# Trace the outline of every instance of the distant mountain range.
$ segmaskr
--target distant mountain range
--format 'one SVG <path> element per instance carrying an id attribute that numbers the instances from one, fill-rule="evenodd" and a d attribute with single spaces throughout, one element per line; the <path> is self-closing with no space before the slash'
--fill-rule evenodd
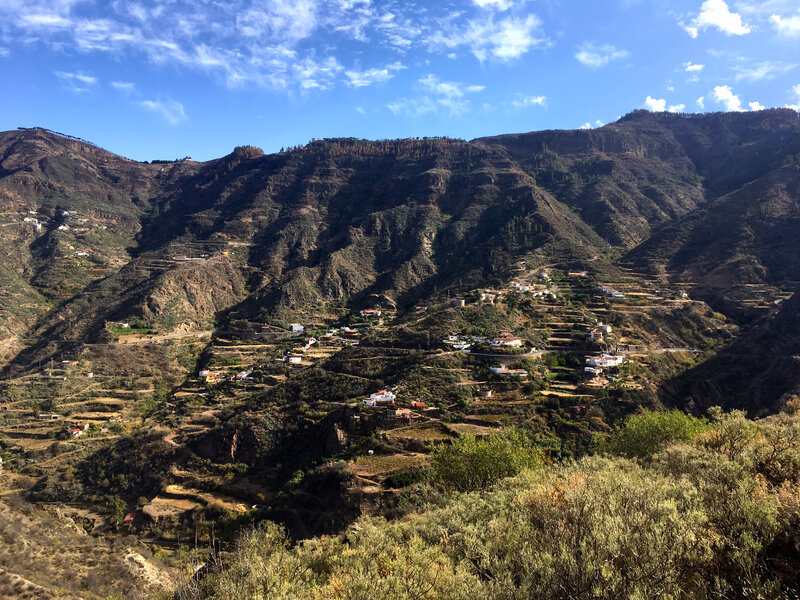
<path id="1" fill-rule="evenodd" d="M 164 333 L 224 328 L 234 320 L 285 321 L 300 312 L 334 306 L 361 308 L 385 301 L 406 309 L 436 293 L 459 292 L 507 278 L 517 260 L 527 257 L 602 274 L 630 268 L 668 287 L 679 284 L 746 328 L 730 348 L 675 383 L 666 396 L 681 399 L 712 389 L 721 402 L 750 407 L 767 406 L 800 384 L 797 359 L 800 330 L 796 299 L 767 312 L 758 306 L 758 289 L 771 285 L 791 296 L 800 281 L 800 115 L 789 108 L 748 113 L 677 115 L 637 111 L 597 130 L 549 131 L 464 140 L 433 138 L 380 141 L 332 138 L 269 156 L 250 146 L 215 160 L 137 163 L 76 139 L 33 128 L 0 133 L 0 336 L 6 341 L 5 369 L 17 372 L 54 355 L 53 341 L 104 342 L 113 323 L 132 323 Z M 753 374 L 743 386 L 741 374 Z M 780 348 L 780 361 L 769 357 Z"/>

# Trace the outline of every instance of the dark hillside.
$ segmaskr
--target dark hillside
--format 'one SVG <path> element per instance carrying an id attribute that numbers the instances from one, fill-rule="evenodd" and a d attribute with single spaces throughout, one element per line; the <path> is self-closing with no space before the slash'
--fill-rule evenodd
<path id="1" fill-rule="evenodd" d="M 787 400 L 800 392 L 800 297 L 796 293 L 791 299 L 781 303 L 781 309 L 771 318 L 749 330 L 717 355 L 685 373 L 665 386 L 663 396 L 667 402 L 703 411 L 711 406 L 744 409 L 753 414 L 764 414 L 778 411 Z"/>

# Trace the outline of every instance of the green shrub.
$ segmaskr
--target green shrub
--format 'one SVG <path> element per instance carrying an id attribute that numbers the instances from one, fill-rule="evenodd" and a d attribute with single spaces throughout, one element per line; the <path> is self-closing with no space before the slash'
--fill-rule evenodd
<path id="1" fill-rule="evenodd" d="M 634 415 L 628 418 L 620 425 L 615 427 L 606 443 L 606 449 L 612 453 L 631 458 L 650 458 L 654 454 L 665 447 L 669 442 L 690 440 L 695 436 L 708 430 L 710 426 L 706 419 L 693 417 L 676 409 L 665 412 L 660 412 L 645 410 L 640 414 Z"/>
<path id="2" fill-rule="evenodd" d="M 393 474 L 385 478 L 383 482 L 383 486 L 390 489 L 399 489 L 419 482 L 424 480 L 426 476 L 425 471 L 416 471 L 414 472 Z"/>
<path id="3" fill-rule="evenodd" d="M 511 429 L 501 434 L 488 436 L 481 438 L 468 434 L 457 439 L 450 445 L 442 445 L 435 449 L 431 456 L 431 480 L 449 490 L 463 491 L 482 490 L 486 489 L 501 479 L 515 475 L 525 468 L 532 468 L 542 464 L 543 454 L 539 448 L 535 447 L 525 434 L 516 429 Z"/>

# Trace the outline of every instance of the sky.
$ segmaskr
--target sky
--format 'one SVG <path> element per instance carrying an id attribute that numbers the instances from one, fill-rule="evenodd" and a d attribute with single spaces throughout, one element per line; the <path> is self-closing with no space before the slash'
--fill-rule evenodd
<path id="1" fill-rule="evenodd" d="M 271 152 L 326 137 L 390 138 L 440 136 L 465 138 L 548 129 L 597 128 L 635 109 L 681 112 L 743 111 L 788 106 L 800 111 L 800 0 L 325 0 L 110 0 L 0 0 L 0 130 L 39 126 L 84 138 L 116 153 L 137 160 L 191 158 L 203 161 L 227 154 L 237 145 L 252 144 Z"/>

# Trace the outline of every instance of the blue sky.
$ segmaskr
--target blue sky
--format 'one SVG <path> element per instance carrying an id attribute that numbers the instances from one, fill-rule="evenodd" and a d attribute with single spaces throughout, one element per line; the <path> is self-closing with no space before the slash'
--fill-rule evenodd
<path id="1" fill-rule="evenodd" d="M 88 139 L 112 151 L 139 160 L 190 156 L 201 161 L 227 154 L 235 145 L 254 144 L 268 152 L 326 137 L 349 136 L 373 139 L 441 135 L 466 138 L 543 129 L 597 127 L 637 108 L 693 112 L 791 106 L 800 110 L 800 0 L 448 0 L 423 2 L 392 0 L 170 0 L 137 2 L 76 0 L 0 0 L 0 69 L 4 89 L 0 96 L 0 129 L 39 125 Z"/>

